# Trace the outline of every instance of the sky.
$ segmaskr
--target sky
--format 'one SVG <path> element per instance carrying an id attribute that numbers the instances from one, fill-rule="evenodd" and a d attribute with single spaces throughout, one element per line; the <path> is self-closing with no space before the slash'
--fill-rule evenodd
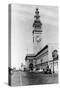
<path id="1" fill-rule="evenodd" d="M 27 53 L 33 53 L 33 42 L 32 33 L 33 29 L 32 24 L 33 26 L 35 12 L 36 8 L 39 8 L 40 16 L 41 16 L 40 19 L 42 23 L 43 38 L 42 42 L 42 46 L 47 45 L 45 44 L 50 43 L 54 44 L 55 42 L 55 45 L 58 44 L 58 7 L 54 6 L 41 6 L 31 5 L 27 5 L 13 4 L 11 7 L 11 46 L 12 44 L 11 53 L 11 66 L 13 67 L 20 68 L 21 64 L 21 63 L 25 64 L 25 57 Z"/>

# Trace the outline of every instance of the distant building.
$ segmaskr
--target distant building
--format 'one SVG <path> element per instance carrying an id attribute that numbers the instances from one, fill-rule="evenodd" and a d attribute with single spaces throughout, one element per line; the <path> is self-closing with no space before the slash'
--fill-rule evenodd
<path id="1" fill-rule="evenodd" d="M 30 54 L 26 55 L 25 59 L 28 70 L 29 68 L 30 63 L 34 63 L 33 64 L 34 67 L 32 68 L 40 69 L 44 69 L 48 66 L 46 65 L 49 65 L 49 67 L 53 73 L 53 68 L 55 72 L 58 72 L 58 58 L 54 58 L 52 55 L 53 51 L 55 50 L 56 51 L 57 50 L 58 52 L 58 44 L 54 43 L 54 40 L 53 43 L 49 43 L 43 46 L 42 41 L 42 31 L 43 33 L 42 28 L 42 22 L 40 21 L 40 17 L 38 8 L 36 8 L 35 14 L 34 18 L 35 18 L 33 25 L 34 30 L 32 31 L 33 35 L 33 48 L 34 54 Z M 56 53 L 55 51 L 55 55 L 56 57 Z"/>
<path id="2" fill-rule="evenodd" d="M 35 54 L 27 54 L 25 58 L 26 63 L 25 61 L 26 67 L 26 69 L 27 67 L 29 71 L 29 64 L 34 63 L 35 60 L 36 62 L 35 58 Z"/>

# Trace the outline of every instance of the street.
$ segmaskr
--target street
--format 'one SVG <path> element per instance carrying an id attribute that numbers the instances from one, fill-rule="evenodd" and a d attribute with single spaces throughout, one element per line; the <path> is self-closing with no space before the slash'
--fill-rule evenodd
<path id="1" fill-rule="evenodd" d="M 18 71 L 14 72 L 11 76 L 11 85 L 14 86 L 22 86 L 31 85 L 35 85 L 48 84 L 53 84 L 58 83 L 58 75 L 56 74 L 46 74 L 39 72 L 25 72 L 21 71 Z"/>

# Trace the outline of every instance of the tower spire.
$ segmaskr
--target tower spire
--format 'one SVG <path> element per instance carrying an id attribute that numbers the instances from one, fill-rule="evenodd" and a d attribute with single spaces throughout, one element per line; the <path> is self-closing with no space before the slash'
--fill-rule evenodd
<path id="1" fill-rule="evenodd" d="M 38 8 L 36 8 L 35 14 L 34 18 L 35 18 L 33 25 L 34 29 L 36 30 L 42 31 L 41 28 L 42 24 L 40 20 L 40 17 Z M 39 29 L 40 29 L 41 30 L 39 30 Z"/>
<path id="2" fill-rule="evenodd" d="M 34 17 L 37 19 L 40 17 L 39 14 L 38 8 L 36 8 L 35 15 Z"/>

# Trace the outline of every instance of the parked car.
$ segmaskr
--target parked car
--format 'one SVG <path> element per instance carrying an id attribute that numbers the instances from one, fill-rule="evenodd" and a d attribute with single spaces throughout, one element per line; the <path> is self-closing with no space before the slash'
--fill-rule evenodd
<path id="1" fill-rule="evenodd" d="M 43 69 L 39 69 L 37 70 L 35 71 L 37 72 L 43 72 Z"/>
<path id="2" fill-rule="evenodd" d="M 39 72 L 43 72 L 43 69 L 40 69 Z"/>
<path id="3" fill-rule="evenodd" d="M 45 70 L 44 73 L 49 74 L 51 74 L 51 69 L 47 69 L 49 70 Z"/>
<path id="4" fill-rule="evenodd" d="M 45 74 L 51 74 L 52 73 L 50 68 L 49 67 L 48 65 L 46 68 L 46 69 L 43 70 Z"/>

